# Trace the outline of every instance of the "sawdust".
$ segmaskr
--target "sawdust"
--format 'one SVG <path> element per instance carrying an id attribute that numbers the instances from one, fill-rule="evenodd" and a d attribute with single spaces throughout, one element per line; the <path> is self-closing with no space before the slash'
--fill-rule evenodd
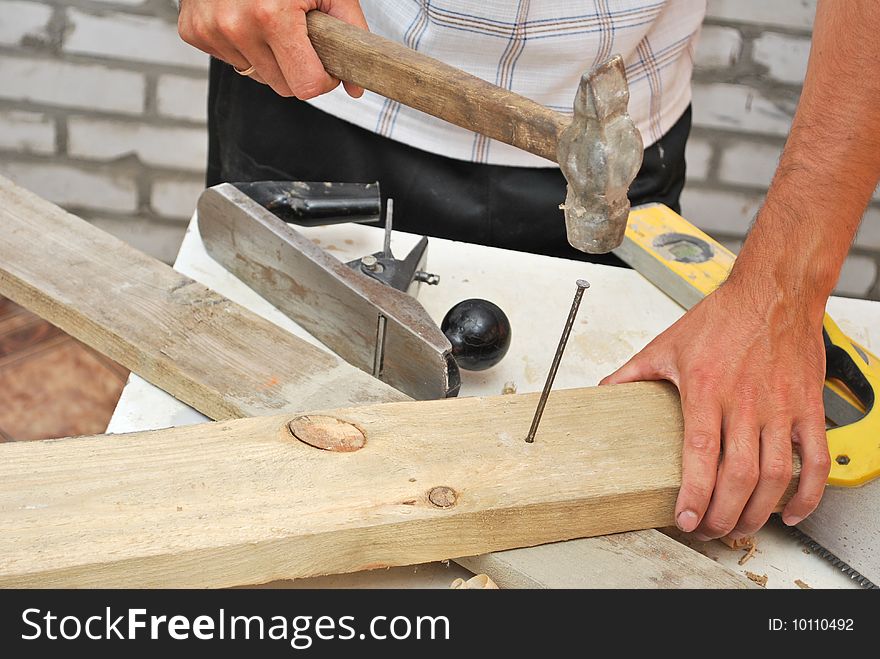
<path id="1" fill-rule="evenodd" d="M 486 574 L 478 574 L 465 581 L 464 579 L 460 578 L 455 579 L 450 586 L 450 589 L 499 589 L 498 585 Z"/>
<path id="2" fill-rule="evenodd" d="M 753 558 L 757 552 L 757 544 L 754 542 L 751 543 L 745 551 L 744 555 L 739 559 L 738 563 L 741 567 L 743 565 Z"/>
<path id="3" fill-rule="evenodd" d="M 768 580 L 768 575 L 758 575 L 754 573 L 749 571 L 745 571 L 744 573 L 746 577 L 763 588 L 766 587 Z"/>
<path id="4" fill-rule="evenodd" d="M 738 539 L 734 539 L 728 536 L 726 536 L 719 539 L 731 549 L 738 549 L 747 548 L 752 545 L 756 545 L 755 539 L 751 536 L 745 536 Z"/>
<path id="5" fill-rule="evenodd" d="M 812 587 L 810 586 L 805 582 L 799 579 L 795 579 L 794 582 L 800 589 L 812 589 Z"/>
<path id="6" fill-rule="evenodd" d="M 501 394 L 503 395 L 517 394 L 517 386 L 515 381 L 508 381 L 504 383 Z"/>

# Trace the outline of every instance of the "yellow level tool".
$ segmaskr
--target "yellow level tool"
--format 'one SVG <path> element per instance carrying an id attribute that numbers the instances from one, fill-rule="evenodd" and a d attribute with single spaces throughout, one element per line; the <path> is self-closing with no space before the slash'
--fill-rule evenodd
<path id="1" fill-rule="evenodd" d="M 848 338 L 826 313 L 823 325 L 826 354 L 826 384 L 824 394 L 826 416 L 837 426 L 826 432 L 833 466 L 827 483 L 839 486 L 859 486 L 880 476 L 880 413 L 873 408 L 876 393 L 880 388 L 880 360 L 866 349 Z M 624 242 L 614 253 L 687 310 L 720 285 L 727 278 L 736 255 L 663 204 L 652 204 L 632 209 Z"/>

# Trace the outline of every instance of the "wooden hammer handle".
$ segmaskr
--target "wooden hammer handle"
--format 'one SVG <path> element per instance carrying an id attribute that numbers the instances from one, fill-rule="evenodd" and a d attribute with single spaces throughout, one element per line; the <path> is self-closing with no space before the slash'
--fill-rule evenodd
<path id="1" fill-rule="evenodd" d="M 492 84 L 397 43 L 351 25 L 318 11 L 312 11 L 307 14 L 309 37 L 326 70 L 336 78 L 356 84 L 381 95 L 449 122 L 556 162 L 559 135 L 570 122 L 570 118 L 520 95 Z"/>

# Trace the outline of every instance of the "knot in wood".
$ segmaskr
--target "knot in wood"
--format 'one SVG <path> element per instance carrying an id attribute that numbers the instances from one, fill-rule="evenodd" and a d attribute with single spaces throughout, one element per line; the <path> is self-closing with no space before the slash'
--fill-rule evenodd
<path id="1" fill-rule="evenodd" d="M 319 449 L 337 452 L 350 452 L 357 451 L 365 445 L 366 441 L 364 433 L 354 424 L 329 416 L 312 415 L 308 416 L 304 415 L 294 418 L 287 426 L 294 437 L 304 443 Z"/>
<path id="2" fill-rule="evenodd" d="M 435 506 L 441 508 L 448 508 L 453 506 L 456 502 L 457 496 L 456 492 L 452 488 L 445 486 L 439 486 L 431 489 L 428 493 L 428 500 Z"/>

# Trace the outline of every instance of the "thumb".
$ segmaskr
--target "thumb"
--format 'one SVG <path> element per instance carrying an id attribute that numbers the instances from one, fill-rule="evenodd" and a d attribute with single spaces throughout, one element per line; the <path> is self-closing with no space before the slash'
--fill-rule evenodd
<path id="1" fill-rule="evenodd" d="M 660 353 L 655 349 L 645 348 L 634 356 L 616 371 L 600 381 L 599 385 L 610 385 L 649 380 L 669 380 L 675 383 L 676 379 Z"/>

